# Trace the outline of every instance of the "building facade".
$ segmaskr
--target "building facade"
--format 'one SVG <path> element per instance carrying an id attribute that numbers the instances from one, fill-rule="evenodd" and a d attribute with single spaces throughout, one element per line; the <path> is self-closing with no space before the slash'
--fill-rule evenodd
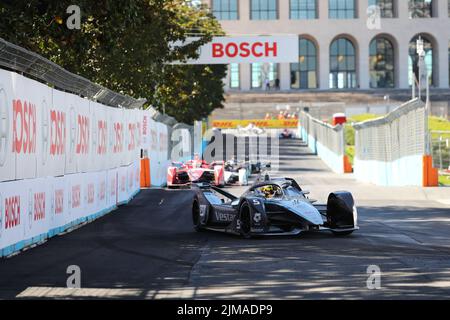
<path id="1" fill-rule="evenodd" d="M 408 89 L 412 82 L 412 72 L 417 61 L 416 40 L 420 37 L 424 40 L 425 58 L 431 85 L 436 88 L 449 88 L 450 66 L 450 0 L 203 0 L 217 18 L 228 35 L 250 35 L 293 34 L 298 35 L 299 58 L 297 63 L 264 64 L 233 64 L 229 66 L 226 84 L 227 91 L 254 91 L 275 90 L 290 91 L 313 90 L 365 90 Z"/>

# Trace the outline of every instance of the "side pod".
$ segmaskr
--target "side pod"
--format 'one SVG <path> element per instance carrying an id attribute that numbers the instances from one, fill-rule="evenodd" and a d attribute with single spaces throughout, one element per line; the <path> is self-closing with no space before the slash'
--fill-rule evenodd
<path id="1" fill-rule="evenodd" d="M 334 192 L 329 195 L 327 203 L 327 224 L 331 229 L 348 228 L 355 228 L 357 223 L 356 218 L 356 211 L 352 194 L 348 192 L 344 191 L 337 191 L 339 192 Z"/>

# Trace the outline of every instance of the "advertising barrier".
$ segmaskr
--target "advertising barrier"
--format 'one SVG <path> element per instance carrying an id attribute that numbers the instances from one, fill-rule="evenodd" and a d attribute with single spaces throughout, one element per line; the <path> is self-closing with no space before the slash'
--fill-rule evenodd
<path id="1" fill-rule="evenodd" d="M 316 154 L 336 173 L 345 173 L 345 154 L 344 149 L 345 143 L 343 127 L 340 125 L 336 126 L 332 126 L 319 120 L 304 112 L 300 112 L 299 123 L 299 134 L 303 141 L 305 141 L 312 152 Z"/>
<path id="2" fill-rule="evenodd" d="M 216 120 L 212 121 L 211 126 L 215 128 L 224 129 L 234 129 L 240 127 L 245 127 L 251 124 L 255 125 L 256 127 L 263 128 L 273 129 L 294 128 L 298 127 L 298 119 L 285 119 L 279 120 L 275 119 L 271 120 L 259 119 L 252 119 L 250 120 Z"/>
<path id="3" fill-rule="evenodd" d="M 170 155 L 169 142 L 170 128 L 165 124 L 153 121 L 151 111 L 115 108 L 106 106 L 70 93 L 60 91 L 16 73 L 0 69 L 0 257 L 9 255 L 31 244 L 40 242 L 79 224 L 96 218 L 115 209 L 118 205 L 128 203 L 140 190 L 140 153 L 149 158 L 152 186 L 163 186 Z"/>

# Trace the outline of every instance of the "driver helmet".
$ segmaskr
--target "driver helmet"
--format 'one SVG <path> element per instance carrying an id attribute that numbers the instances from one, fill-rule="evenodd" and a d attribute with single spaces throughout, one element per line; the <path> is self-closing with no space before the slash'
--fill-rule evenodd
<path id="1" fill-rule="evenodd" d="M 275 189 L 273 185 L 268 185 L 263 187 L 262 186 L 261 190 L 266 198 L 271 198 L 273 197 L 275 193 Z"/>

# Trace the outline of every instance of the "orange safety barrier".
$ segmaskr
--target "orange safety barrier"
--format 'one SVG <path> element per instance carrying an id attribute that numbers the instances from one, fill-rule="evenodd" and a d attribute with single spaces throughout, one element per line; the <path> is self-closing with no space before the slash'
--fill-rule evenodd
<path id="1" fill-rule="evenodd" d="M 140 187 L 149 187 L 151 186 L 150 167 L 150 159 L 148 158 L 143 158 L 142 160 L 141 158 L 141 163 L 140 182 Z"/>
<path id="2" fill-rule="evenodd" d="M 423 158 L 423 186 L 426 187 L 435 187 L 439 185 L 438 178 L 438 169 L 434 168 L 433 167 L 432 155 L 424 155 Z"/>
<path id="3" fill-rule="evenodd" d="M 349 158 L 347 155 L 344 155 L 344 173 L 351 173 L 353 172 L 353 168 Z"/>

